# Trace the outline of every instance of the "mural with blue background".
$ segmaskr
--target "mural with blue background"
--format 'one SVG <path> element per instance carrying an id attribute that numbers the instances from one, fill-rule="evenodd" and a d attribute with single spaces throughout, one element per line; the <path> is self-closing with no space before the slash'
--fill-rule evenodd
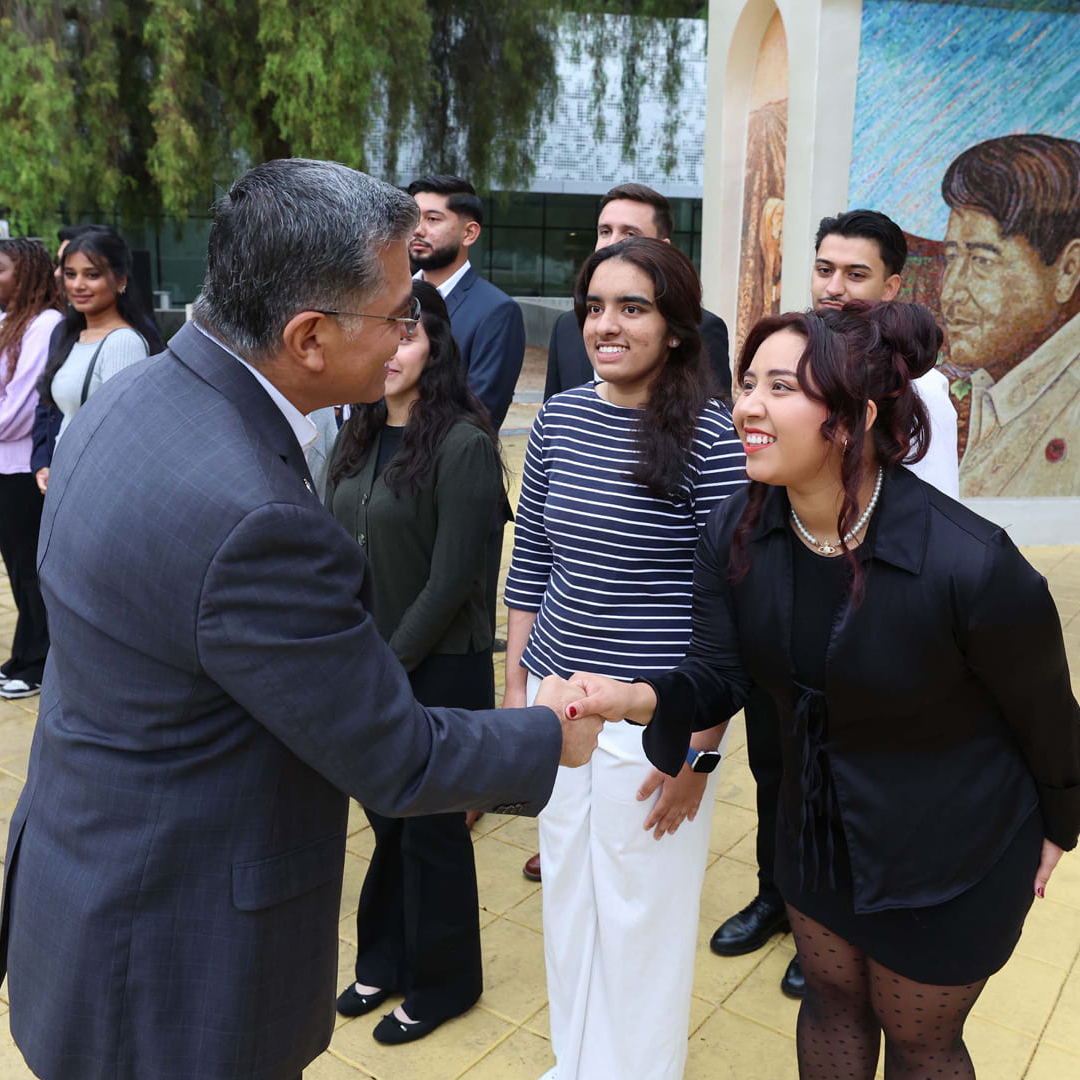
<path id="1" fill-rule="evenodd" d="M 893 218 L 907 234 L 911 250 L 904 295 L 934 307 L 947 333 L 942 366 L 950 377 L 962 431 L 961 486 L 964 495 L 1080 495 L 1080 2 L 925 3 L 920 0 L 864 0 L 848 206 L 878 209 Z M 953 161 L 979 143 L 993 148 L 964 155 L 981 158 L 980 184 L 1001 190 L 987 202 L 967 197 L 951 209 L 942 196 L 942 180 Z M 999 207 L 1035 197 L 1060 236 L 1050 250 L 991 204 L 996 196 Z M 1024 281 L 1036 282 L 1028 309 L 1016 302 Z M 1023 134 L 1054 136 L 1053 140 L 1002 139 Z"/>

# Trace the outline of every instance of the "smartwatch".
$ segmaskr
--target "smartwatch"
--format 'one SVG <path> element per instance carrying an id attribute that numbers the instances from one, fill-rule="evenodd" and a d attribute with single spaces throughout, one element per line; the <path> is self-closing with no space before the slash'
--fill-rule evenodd
<path id="1" fill-rule="evenodd" d="M 691 747 L 687 752 L 686 761 L 691 767 L 692 771 L 699 773 L 712 773 L 720 763 L 723 754 L 716 750 L 704 750 L 698 751 Z"/>

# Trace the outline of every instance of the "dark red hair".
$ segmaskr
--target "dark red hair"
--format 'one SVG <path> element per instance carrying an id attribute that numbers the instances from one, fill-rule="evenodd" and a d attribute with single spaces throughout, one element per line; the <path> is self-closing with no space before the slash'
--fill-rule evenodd
<path id="1" fill-rule="evenodd" d="M 844 496 L 837 522 L 837 533 L 842 539 L 861 514 L 857 498 L 865 474 L 868 403 L 873 400 L 878 412 L 870 431 L 872 464 L 888 468 L 921 460 L 929 448 L 930 431 L 928 414 L 911 381 L 932 369 L 944 338 L 929 309 L 917 303 L 851 301 L 839 310 L 796 312 L 763 318 L 748 333 L 735 371 L 738 386 L 764 341 L 781 330 L 792 330 L 807 341 L 795 371 L 801 391 L 828 410 L 820 430 L 827 441 L 846 445 L 840 465 Z M 758 519 L 768 485 L 751 481 L 747 505 L 735 531 L 731 563 L 736 581 L 742 578 L 750 566 L 745 544 Z M 854 570 L 853 595 L 861 595 L 861 568 L 853 552 L 843 546 Z"/>

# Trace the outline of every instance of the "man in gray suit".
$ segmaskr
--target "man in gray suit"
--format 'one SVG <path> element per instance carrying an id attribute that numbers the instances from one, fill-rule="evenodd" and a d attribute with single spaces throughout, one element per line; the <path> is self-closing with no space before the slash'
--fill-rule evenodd
<path id="1" fill-rule="evenodd" d="M 315 433 L 303 414 L 338 401 L 373 401 L 382 395 L 384 364 L 415 325 L 405 241 L 417 217 L 413 199 L 387 185 L 331 162 L 291 160 L 265 163 L 240 178 L 220 203 L 210 237 L 207 278 L 194 321 L 172 338 L 169 351 L 118 376 L 83 409 L 53 461 L 38 558 L 53 638 L 26 785 L 10 826 L 0 953 L 9 977 L 12 1033 L 32 1070 L 46 1080 L 292 1080 L 328 1044 L 333 1026 L 338 916 L 349 793 L 385 815 L 425 814 L 478 807 L 534 815 L 547 801 L 558 763 L 581 764 L 594 747 L 599 720 L 564 721 L 548 707 L 472 714 L 421 707 L 365 609 L 367 560 L 315 497 L 301 448 Z M 560 710 L 575 694 L 553 682 L 540 698 Z"/>

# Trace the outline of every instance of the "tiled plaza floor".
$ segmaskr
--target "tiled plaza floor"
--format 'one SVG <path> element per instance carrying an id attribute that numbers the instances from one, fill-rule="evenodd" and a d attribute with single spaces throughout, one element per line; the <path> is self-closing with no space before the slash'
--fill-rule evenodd
<path id="1" fill-rule="evenodd" d="M 549 1040 L 541 933 L 540 887 L 521 876 L 521 864 L 537 847 L 534 821 L 486 815 L 474 831 L 481 909 L 486 991 L 477 1007 L 416 1044 L 400 1047 L 380 1047 L 369 1035 L 379 1015 L 339 1021 L 331 1048 L 304 1072 L 307 1080 L 536 1080 L 553 1062 Z M 754 787 L 747 763 L 741 717 L 737 717 L 718 786 L 700 924 L 686 1080 L 785 1080 L 796 1076 L 794 1034 L 797 1004 L 782 996 L 777 985 L 793 951 L 790 936 L 776 937 L 765 949 L 741 958 L 723 959 L 710 954 L 707 941 L 717 924 L 752 898 L 755 884 L 755 838 Z M 1005 969 L 990 981 L 967 1026 L 967 1040 L 981 1080 L 1077 1080 L 1080 1076 L 1080 853 L 1065 856 L 1051 882 L 1046 900 L 1035 904 L 1016 953 Z M 25 776 L 26 760 L 36 714 L 36 699 L 0 703 L 0 845 Z M 1035 548 L 1025 554 L 1048 577 L 1064 623 L 1075 691 L 1080 693 L 1080 548 Z M 340 912 L 340 988 L 350 980 L 354 955 L 356 903 L 373 842 L 362 813 L 354 805 Z M 0 1080 L 28 1080 L 31 1076 L 0 1019 Z M 0 642 L 9 642 L 15 615 L 5 581 L 0 572 Z M 511 434 L 506 441 L 512 468 L 519 475 L 525 437 Z M 525 428 L 535 408 L 516 406 L 506 426 Z M 8 1012 L 4 989 L 0 1014 Z"/>

